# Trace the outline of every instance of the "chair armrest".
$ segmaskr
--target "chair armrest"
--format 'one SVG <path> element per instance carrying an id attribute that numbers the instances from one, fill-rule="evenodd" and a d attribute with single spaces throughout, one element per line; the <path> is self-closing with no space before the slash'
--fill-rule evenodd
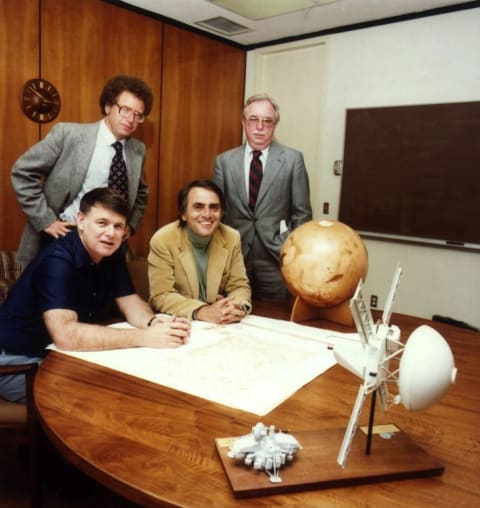
<path id="1" fill-rule="evenodd" d="M 35 419 L 34 390 L 34 380 L 38 367 L 38 363 L 29 363 L 31 364 L 0 365 L 0 376 L 25 374 L 26 380 L 27 413 L 29 424 L 31 427 L 31 432 L 34 433 Z"/>
<path id="2" fill-rule="evenodd" d="M 11 375 L 15 375 L 25 373 L 31 371 L 35 373 L 38 367 L 38 363 L 34 363 L 30 364 L 3 365 L 0 366 L 0 376 Z"/>

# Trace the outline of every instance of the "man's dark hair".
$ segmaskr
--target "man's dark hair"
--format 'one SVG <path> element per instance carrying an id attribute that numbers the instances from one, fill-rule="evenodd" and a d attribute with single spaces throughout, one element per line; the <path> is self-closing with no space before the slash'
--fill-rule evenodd
<path id="1" fill-rule="evenodd" d="M 86 193 L 82 198 L 80 202 L 80 210 L 83 214 L 87 214 L 94 205 L 99 205 L 124 217 L 127 219 L 129 215 L 129 209 L 128 204 L 118 192 L 110 188 L 104 187 L 106 188 L 96 188 Z"/>
<path id="2" fill-rule="evenodd" d="M 178 204 L 179 218 L 181 226 L 184 227 L 186 223 L 182 218 L 182 217 L 186 212 L 188 204 L 188 196 L 191 189 L 198 187 L 203 188 L 209 190 L 213 192 L 218 196 L 222 213 L 225 208 L 225 201 L 224 196 L 221 190 L 213 181 L 204 179 L 198 179 L 200 180 L 195 180 L 186 185 L 179 191 L 177 201 L 178 199 Z"/>
<path id="3" fill-rule="evenodd" d="M 101 93 L 99 101 L 101 109 L 101 114 L 106 115 L 105 106 L 108 105 L 113 106 L 116 102 L 117 97 L 124 91 L 130 92 L 143 102 L 145 107 L 144 114 L 146 117 L 151 111 L 153 100 L 153 95 L 151 89 L 144 81 L 136 77 L 123 75 L 119 75 L 113 77 L 107 81 Z"/>

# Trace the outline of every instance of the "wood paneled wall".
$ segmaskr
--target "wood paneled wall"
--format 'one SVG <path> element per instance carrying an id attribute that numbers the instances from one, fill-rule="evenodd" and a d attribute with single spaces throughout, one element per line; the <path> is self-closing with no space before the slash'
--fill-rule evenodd
<path id="1" fill-rule="evenodd" d="M 25 117 L 20 109 L 20 96 L 23 83 L 38 74 L 39 50 L 38 44 L 39 36 L 39 12 L 36 6 L 37 1 L 27 0 L 1 0 L 0 5 L 0 162 L 0 248 L 9 250 L 17 248 L 24 222 L 24 217 L 16 201 L 10 181 L 10 171 L 14 162 L 23 151 L 39 139 L 39 126 Z"/>
<path id="2" fill-rule="evenodd" d="M 46 135 L 57 121 L 91 122 L 102 118 L 98 101 L 101 88 L 107 79 L 116 74 L 138 75 L 150 85 L 155 95 L 152 113 L 135 135 L 147 145 L 146 177 L 150 187 L 150 197 L 145 217 L 131 244 L 137 254 L 146 255 L 150 237 L 156 229 L 176 217 L 176 195 L 181 185 L 194 178 L 211 177 L 215 155 L 241 142 L 240 117 L 243 99 L 245 64 L 245 51 L 100 0 L 1 0 L 0 5 L 0 119 L 3 134 L 0 140 L 1 169 L 0 178 L 0 249 L 13 249 L 17 247 L 24 221 L 23 215 L 15 200 L 9 177 L 12 164 L 29 146 Z M 55 84 L 61 94 L 62 110 L 55 122 L 39 126 L 22 115 L 17 98 L 25 80 L 41 75 Z"/>
<path id="3" fill-rule="evenodd" d="M 214 166 L 215 155 L 240 144 L 241 140 L 241 115 L 243 104 L 245 73 L 245 61 L 244 52 L 214 40 L 168 25 L 164 28 L 164 45 L 160 166 L 159 204 L 158 215 L 160 225 L 167 223 L 177 217 L 176 195 L 181 186 L 196 178 L 211 178 Z"/>

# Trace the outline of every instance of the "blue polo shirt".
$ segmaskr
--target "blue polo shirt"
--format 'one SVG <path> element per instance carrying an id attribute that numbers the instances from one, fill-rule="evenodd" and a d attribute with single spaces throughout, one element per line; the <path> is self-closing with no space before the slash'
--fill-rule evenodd
<path id="1" fill-rule="evenodd" d="M 53 309 L 68 309 L 77 312 L 79 322 L 98 323 L 100 319 L 100 313 L 112 299 L 135 293 L 126 265 L 124 254 L 120 249 L 111 256 L 104 258 L 98 265 L 92 262 L 79 237 L 77 230 L 73 229 L 69 234 L 53 241 L 38 254 L 29 264 L 11 290 L 5 302 L 0 308 L 0 349 L 4 349 L 7 354 L 23 354 L 29 356 L 42 356 L 46 354 L 45 347 L 52 342 L 41 317 L 44 312 Z"/>

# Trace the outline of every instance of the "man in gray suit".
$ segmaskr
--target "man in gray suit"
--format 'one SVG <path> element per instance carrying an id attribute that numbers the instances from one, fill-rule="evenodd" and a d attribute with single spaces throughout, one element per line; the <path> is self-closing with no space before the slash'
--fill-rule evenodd
<path id="1" fill-rule="evenodd" d="M 279 263 L 282 244 L 293 229 L 313 218 L 310 200 L 309 181 L 302 153 L 273 141 L 275 129 L 280 117 L 278 106 L 272 98 L 264 94 L 250 96 L 243 109 L 242 122 L 246 138 L 246 144 L 221 154 L 216 158 L 213 179 L 225 195 L 226 207 L 223 221 L 240 232 L 242 240 L 242 250 L 254 300 L 287 300 L 290 296 L 281 276 Z"/>
<path id="2" fill-rule="evenodd" d="M 148 189 L 143 174 L 146 149 L 144 144 L 138 140 L 130 137 L 151 111 L 153 96 L 149 87 L 139 78 L 128 76 L 115 76 L 106 82 L 99 99 L 103 119 L 92 124 L 67 123 L 57 123 L 45 138 L 33 146 L 14 163 L 11 180 L 18 201 L 27 218 L 17 255 L 18 261 L 24 268 L 43 246 L 53 239 L 66 235 L 75 224 L 81 198 L 87 192 L 95 188 L 108 186 L 112 160 L 117 152 L 113 145 L 116 141 L 122 143 L 118 147 L 125 163 L 128 180 L 127 200 L 130 211 L 125 239 L 135 232 L 143 215 L 147 203 Z"/>

